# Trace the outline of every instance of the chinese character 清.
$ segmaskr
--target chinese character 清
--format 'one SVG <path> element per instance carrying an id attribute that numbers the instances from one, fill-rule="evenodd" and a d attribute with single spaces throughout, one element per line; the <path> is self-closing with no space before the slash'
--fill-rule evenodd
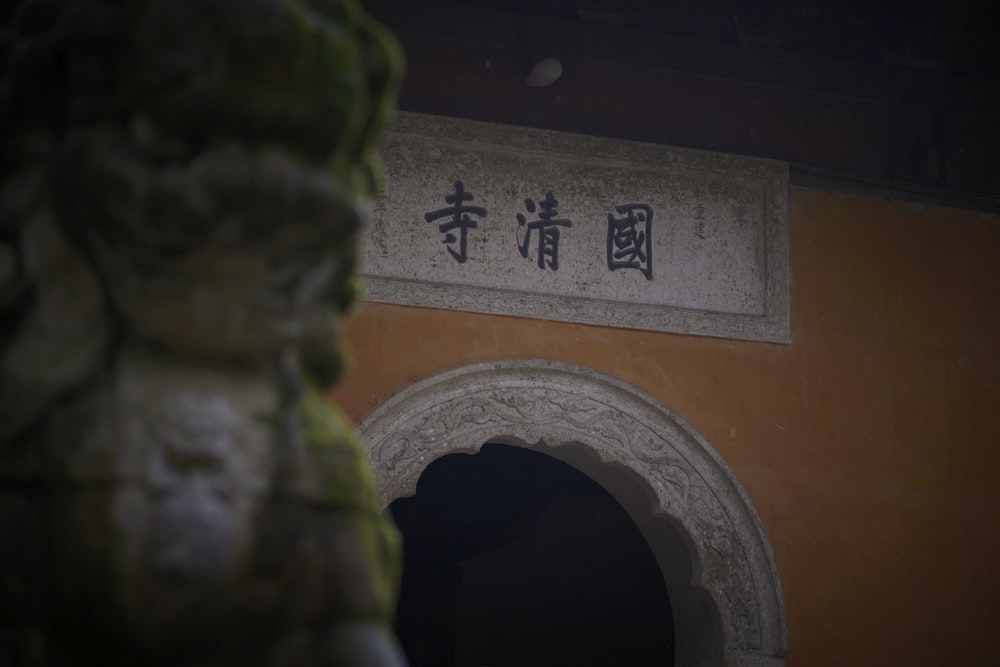
<path id="1" fill-rule="evenodd" d="M 546 193 L 546 197 L 537 204 L 540 210 L 538 214 L 539 219 L 529 222 L 524 214 L 516 214 L 518 225 L 517 235 L 518 239 L 518 248 L 522 257 L 527 258 L 533 230 L 538 232 L 538 242 L 537 261 L 538 267 L 544 270 L 546 266 L 554 271 L 558 270 L 559 262 L 558 255 L 559 233 L 559 227 L 572 227 L 573 223 L 568 219 L 556 219 L 558 202 L 550 191 Z M 536 203 L 531 199 L 525 199 L 525 207 L 528 213 L 536 213 Z M 521 239 L 521 229 L 526 231 Z"/>

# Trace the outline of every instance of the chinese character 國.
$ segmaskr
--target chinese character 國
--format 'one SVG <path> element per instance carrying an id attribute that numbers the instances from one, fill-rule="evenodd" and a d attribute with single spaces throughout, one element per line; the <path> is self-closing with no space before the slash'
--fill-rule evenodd
<path id="1" fill-rule="evenodd" d="M 632 268 L 640 270 L 647 280 L 652 280 L 653 265 L 652 258 L 652 232 L 653 209 L 647 204 L 632 203 L 615 206 L 615 211 L 624 217 L 616 217 L 612 214 L 608 214 L 607 251 L 607 263 L 609 270 Z"/>

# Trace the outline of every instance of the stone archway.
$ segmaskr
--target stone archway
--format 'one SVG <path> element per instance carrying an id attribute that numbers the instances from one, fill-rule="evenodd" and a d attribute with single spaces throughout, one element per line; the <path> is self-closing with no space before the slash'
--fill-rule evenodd
<path id="1" fill-rule="evenodd" d="M 463 367 L 420 381 L 386 400 L 362 421 L 359 433 L 370 449 L 382 503 L 414 493 L 419 475 L 431 461 L 455 451 L 476 451 L 484 442 L 499 441 L 542 450 L 573 465 L 607 488 L 636 521 L 657 557 L 674 609 L 677 650 L 675 659 L 678 666 L 710 665 L 776 667 L 786 664 L 787 634 L 783 596 L 776 565 L 759 516 L 731 469 L 703 437 L 653 397 L 617 379 L 581 366 L 541 360 L 513 360 Z"/>

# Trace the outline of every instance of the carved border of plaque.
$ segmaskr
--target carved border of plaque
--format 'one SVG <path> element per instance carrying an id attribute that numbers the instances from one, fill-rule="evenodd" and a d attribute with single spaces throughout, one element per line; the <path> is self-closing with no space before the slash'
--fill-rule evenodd
<path id="1" fill-rule="evenodd" d="M 414 494 L 419 476 L 433 460 L 453 452 L 474 452 L 487 442 L 502 442 L 541 450 L 569 462 L 612 492 L 645 534 L 663 571 L 675 615 L 676 665 L 714 664 L 765 667 L 784 666 L 787 634 L 783 594 L 775 561 L 761 520 L 733 471 L 701 435 L 656 399 L 624 382 L 581 366 L 542 360 L 513 360 L 462 367 L 416 383 L 383 402 L 362 421 L 358 430 L 371 453 L 381 501 L 386 505 L 396 498 Z"/>
<path id="2" fill-rule="evenodd" d="M 362 297 L 369 301 L 765 342 L 789 343 L 789 293 L 788 168 L 783 162 L 582 135 L 401 112 L 383 139 L 382 153 L 387 175 L 386 191 L 361 234 Z M 651 266 L 635 264 L 649 280 L 636 271 L 611 271 L 611 240 L 607 240 L 607 267 L 598 268 L 604 250 L 588 247 L 587 274 L 569 278 L 574 269 L 569 261 L 556 271 L 517 256 L 515 209 L 528 193 L 540 203 L 544 183 L 560 196 L 559 213 L 575 217 L 575 229 L 562 228 L 563 245 L 572 248 L 573 235 L 589 230 L 591 245 L 604 244 L 596 227 L 610 226 L 616 205 L 643 198 L 650 189 L 659 192 L 653 234 L 670 233 L 672 241 L 652 249 L 657 257 L 656 280 Z M 483 218 L 460 226 L 460 215 L 438 228 L 445 215 L 445 195 L 467 202 L 473 218 L 489 207 Z M 612 194 L 592 200 L 585 223 L 572 213 L 572 204 L 606 181 Z M 641 244 L 621 249 L 633 258 L 644 255 Z M 467 243 L 483 242 L 482 258 L 466 248 Z M 518 176 L 519 172 L 551 174 L 551 183 L 543 176 Z M 537 236 L 523 241 L 541 244 L 541 230 Z M 633 225 L 632 239 L 642 237 Z"/>

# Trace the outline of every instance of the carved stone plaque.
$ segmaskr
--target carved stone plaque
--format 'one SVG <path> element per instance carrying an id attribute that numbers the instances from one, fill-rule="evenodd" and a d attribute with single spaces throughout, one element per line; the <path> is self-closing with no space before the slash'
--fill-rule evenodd
<path id="1" fill-rule="evenodd" d="M 372 301 L 760 341 L 789 342 L 787 164 L 745 157 L 401 112 L 383 139 L 386 187 L 362 234 L 363 298 Z"/>

